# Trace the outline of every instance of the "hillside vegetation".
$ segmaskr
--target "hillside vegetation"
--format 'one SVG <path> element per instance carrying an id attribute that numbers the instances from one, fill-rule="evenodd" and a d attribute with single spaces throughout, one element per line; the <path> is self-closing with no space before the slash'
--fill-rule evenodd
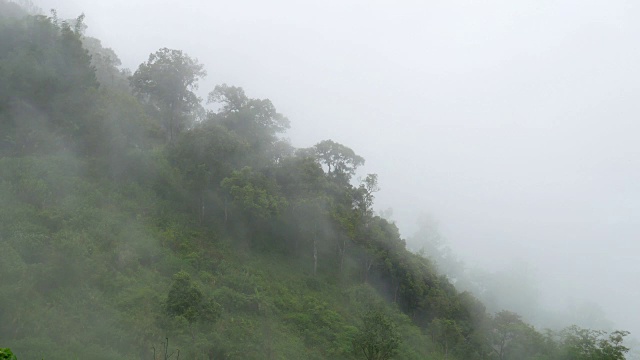
<path id="1" fill-rule="evenodd" d="M 472 294 L 457 291 L 425 256 L 408 252 L 396 226 L 373 212 L 374 196 L 379 184 L 375 173 L 356 180 L 354 176 L 365 160 L 347 146 L 326 139 L 307 149 L 294 149 L 283 136 L 290 123 L 269 100 L 252 98 L 241 88 L 223 84 L 213 88 L 205 102 L 193 92 L 206 72 L 204 66 L 180 50 L 159 49 L 132 73 L 122 70 L 116 54 L 95 39 L 83 36 L 83 17 L 67 22 L 54 16 L 32 16 L 7 0 L 0 0 L 0 347 L 1 358 L 36 359 L 438 359 L 625 359 L 624 332 L 605 333 L 573 327 L 558 333 L 537 331 L 508 310 L 491 315 Z"/>

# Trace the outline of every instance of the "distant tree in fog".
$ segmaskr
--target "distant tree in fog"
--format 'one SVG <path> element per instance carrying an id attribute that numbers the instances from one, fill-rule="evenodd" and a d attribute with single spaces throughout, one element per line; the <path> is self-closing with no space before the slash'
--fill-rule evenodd
<path id="1" fill-rule="evenodd" d="M 150 55 L 148 61 L 141 64 L 130 79 L 131 85 L 135 93 L 152 106 L 162 120 L 162 124 L 167 134 L 168 140 L 171 144 L 176 134 L 185 128 L 195 112 L 200 106 L 200 100 L 194 92 L 198 87 L 198 80 L 207 75 L 202 64 L 180 51 L 167 48 L 163 48 Z"/>

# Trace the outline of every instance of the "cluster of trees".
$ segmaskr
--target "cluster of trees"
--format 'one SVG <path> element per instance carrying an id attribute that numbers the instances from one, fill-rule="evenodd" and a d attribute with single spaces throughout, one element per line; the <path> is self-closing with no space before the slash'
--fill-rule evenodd
<path id="1" fill-rule="evenodd" d="M 425 256 L 408 251 L 396 225 L 373 213 L 375 193 L 379 190 L 377 174 L 353 179 L 365 160 L 346 145 L 326 139 L 309 148 L 295 149 L 283 136 L 290 123 L 268 99 L 250 98 L 241 87 L 218 85 L 207 96 L 208 111 L 196 92 L 199 80 L 207 74 L 202 64 L 182 51 L 164 48 L 155 52 L 132 73 L 122 69 L 115 53 L 84 34 L 83 17 L 65 22 L 54 16 L 29 16 L 7 0 L 0 0 L 0 216 L 0 278 L 11 279 L 0 292 L 0 327 L 0 337 L 26 351 L 30 346 L 52 358 L 64 358 L 74 351 L 93 358 L 119 358 L 124 350 L 148 356 L 152 342 L 172 334 L 192 358 L 299 358 L 302 352 L 310 358 L 381 359 L 399 358 L 496 359 L 623 359 L 627 350 L 622 344 L 625 332 L 604 333 L 572 327 L 561 333 L 541 334 L 513 313 L 502 312 L 492 316 L 472 294 L 458 291 Z M 74 341 L 53 336 L 47 329 L 58 318 L 74 336 L 91 336 L 100 355 L 83 353 Z M 41 317 L 36 321 L 15 298 L 31 298 Z M 85 325 L 97 317 L 105 326 L 73 329 L 69 315 Z M 67 309 L 54 317 L 51 304 Z M 103 345 L 105 334 L 118 345 Z M 41 338 L 36 347 L 28 337 Z"/>

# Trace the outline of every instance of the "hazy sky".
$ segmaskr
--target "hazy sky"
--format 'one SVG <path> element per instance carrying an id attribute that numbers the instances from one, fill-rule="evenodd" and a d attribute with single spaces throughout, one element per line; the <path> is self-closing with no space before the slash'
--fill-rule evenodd
<path id="1" fill-rule="evenodd" d="M 206 65 L 209 76 L 200 84 L 203 95 L 222 82 L 243 87 L 250 97 L 270 98 L 278 110 L 292 119 L 289 136 L 296 147 L 305 147 L 327 138 L 349 145 L 367 160 L 364 173 L 378 173 L 382 191 L 376 195 L 379 209 L 391 208 L 404 236 L 412 235 L 418 213 L 429 212 L 439 220 L 454 250 L 469 263 L 496 269 L 514 261 L 529 262 L 541 280 L 538 286 L 546 301 L 564 304 L 570 297 L 598 302 L 619 326 L 640 334 L 640 130 L 640 2 L 615 0 L 366 1 L 206 1 L 114 0 L 108 1 L 34 0 L 42 9 L 57 8 L 61 17 L 75 17 L 84 11 L 89 34 L 117 52 L 126 67 L 134 69 L 160 47 L 180 48 Z"/>

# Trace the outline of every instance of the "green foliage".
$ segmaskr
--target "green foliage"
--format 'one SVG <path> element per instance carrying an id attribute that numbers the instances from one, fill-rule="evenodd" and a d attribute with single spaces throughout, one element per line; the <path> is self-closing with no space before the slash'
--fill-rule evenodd
<path id="1" fill-rule="evenodd" d="M 269 99 L 256 99 L 248 98 L 242 88 L 225 85 L 226 84 L 216 86 L 214 90 L 209 93 L 208 102 L 221 105 L 220 112 L 211 115 L 229 129 L 247 140 L 253 146 L 261 148 L 265 145 L 270 145 L 276 142 L 276 135 L 289 128 L 289 120 L 277 111 Z"/>
<path id="2" fill-rule="evenodd" d="M 165 338 L 165 340 L 159 348 L 153 347 L 153 360 L 164 360 L 179 359 L 180 353 L 180 349 L 170 350 L 169 347 L 169 338 Z"/>
<path id="3" fill-rule="evenodd" d="M 219 316 L 220 310 L 220 306 L 212 300 L 207 300 L 202 292 L 197 286 L 192 283 L 190 276 L 187 272 L 182 271 L 173 276 L 174 281 L 168 293 L 166 304 L 166 311 L 169 316 L 179 316 L 183 317 L 191 324 L 197 321 L 213 321 Z"/>
<path id="4" fill-rule="evenodd" d="M 503 359 L 507 358 L 513 344 L 521 335 L 523 329 L 526 325 L 522 321 L 519 315 L 508 311 L 502 311 L 495 315 L 492 324 L 492 330 L 490 333 L 492 336 L 491 344 L 494 351 L 497 355 L 499 359 Z"/>
<path id="5" fill-rule="evenodd" d="M 234 202 L 246 213 L 256 218 L 263 219 L 267 219 L 273 216 L 277 216 L 287 204 L 286 200 L 278 194 L 278 187 L 276 183 L 262 174 L 254 171 L 250 167 L 246 167 L 241 170 L 232 172 L 231 176 L 226 178 L 221 182 L 221 186 L 232 198 Z"/>
<path id="6" fill-rule="evenodd" d="M 453 320 L 435 318 L 430 324 L 428 330 L 433 341 L 441 347 L 441 351 L 447 356 L 452 349 L 461 341 L 463 340 L 462 328 Z"/>
<path id="7" fill-rule="evenodd" d="M 623 343 L 624 339 L 629 333 L 625 331 L 615 331 L 609 334 L 603 331 L 584 329 L 575 326 L 571 326 L 560 333 L 563 349 L 563 358 L 570 360 L 585 360 L 589 359 L 598 360 L 620 360 L 625 359 L 625 355 L 630 350 Z"/>
<path id="8" fill-rule="evenodd" d="M 219 107 L 206 115 L 194 91 L 205 67 L 179 50 L 159 49 L 127 81 L 116 54 L 95 39 L 83 37 L 83 17 L 65 23 L 53 16 L 29 16 L 4 0 L 0 0 L 0 286 L 0 338 L 25 359 L 150 359 L 159 339 L 170 337 L 183 358 L 268 359 L 443 359 L 624 359 L 626 332 L 605 333 L 573 328 L 559 334 L 542 335 L 511 312 L 488 315 L 483 304 L 468 293 L 459 293 L 430 260 L 408 251 L 396 225 L 373 214 L 378 177 L 372 173 L 355 187 L 350 180 L 365 161 L 347 146 L 326 140 L 309 149 L 294 149 L 281 136 L 290 124 L 268 99 L 250 99 L 240 87 L 217 85 L 208 100 Z"/>
<path id="9" fill-rule="evenodd" d="M 373 310 L 365 314 L 362 321 L 363 323 L 354 340 L 354 347 L 356 352 L 365 359 L 370 360 L 384 360 L 391 359 L 397 351 L 401 341 L 400 337 L 395 324 L 382 312 L 377 310 Z"/>
<path id="10" fill-rule="evenodd" d="M 169 143 L 173 142 L 175 136 L 188 126 L 200 106 L 200 100 L 194 92 L 198 86 L 198 80 L 207 75 L 203 65 L 179 50 L 162 48 L 150 55 L 147 62 L 142 63 L 130 79 L 131 86 L 136 94 L 145 100 L 157 117 L 162 118 L 162 125 L 166 133 Z"/>
<path id="11" fill-rule="evenodd" d="M 0 348 L 0 360 L 17 360 L 17 358 L 9 348 Z"/>
<path id="12" fill-rule="evenodd" d="M 128 76 L 130 75 L 128 70 L 121 70 L 120 67 L 122 65 L 121 61 L 117 55 L 112 49 L 103 47 L 100 40 L 92 37 L 82 37 L 83 45 L 87 50 L 91 56 L 91 63 L 96 71 L 96 77 L 102 88 L 106 88 L 124 92 L 128 90 L 129 86 Z"/>
<path id="13" fill-rule="evenodd" d="M 319 161 L 323 164 L 327 166 L 327 173 L 331 176 L 342 181 L 349 181 L 351 177 L 355 174 L 356 169 L 360 166 L 364 165 L 365 159 L 358 155 L 350 148 L 344 145 L 335 142 L 331 140 L 324 140 L 313 147 L 313 152 Z"/>
<path id="14" fill-rule="evenodd" d="M 40 16 L 28 16 L 18 19 L 0 19 L 0 42 L 2 46 L 0 53 L 0 79 L 3 83 L 0 87 L 0 151 L 5 154 L 45 153 L 74 145 L 84 149 L 89 144 L 80 137 L 90 130 L 93 124 L 92 109 L 98 85 L 88 52 L 82 47 L 81 34 L 67 22 L 59 23 L 55 18 Z"/>

